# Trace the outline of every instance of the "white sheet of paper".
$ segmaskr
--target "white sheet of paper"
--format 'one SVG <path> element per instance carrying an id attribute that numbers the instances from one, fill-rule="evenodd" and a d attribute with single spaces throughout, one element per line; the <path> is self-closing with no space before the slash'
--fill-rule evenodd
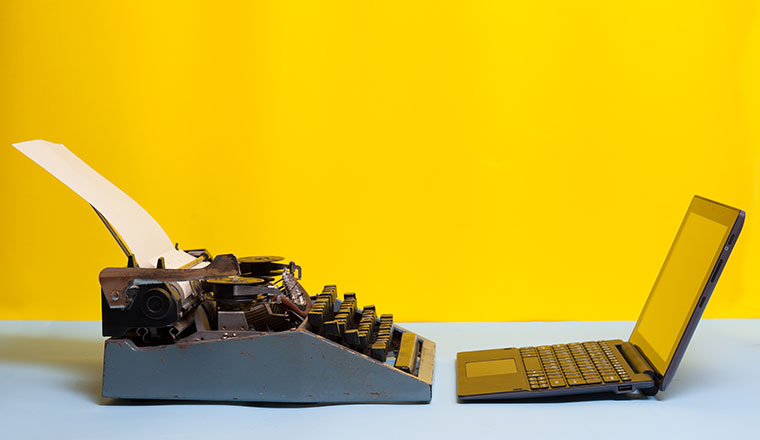
<path id="1" fill-rule="evenodd" d="M 40 140 L 32 140 L 12 145 L 66 185 L 101 213 L 117 231 L 134 255 L 140 267 L 155 267 L 159 257 L 164 257 L 167 268 L 178 268 L 192 261 L 194 257 L 180 250 L 176 250 L 168 236 L 150 214 L 126 194 L 86 164 L 63 145 Z"/>

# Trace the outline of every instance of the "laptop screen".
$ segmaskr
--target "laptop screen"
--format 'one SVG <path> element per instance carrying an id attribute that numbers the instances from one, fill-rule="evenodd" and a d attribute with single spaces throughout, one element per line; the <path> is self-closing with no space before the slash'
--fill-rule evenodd
<path id="1" fill-rule="evenodd" d="M 664 375 L 673 358 L 675 352 L 706 285 L 709 281 L 732 226 L 738 215 L 738 210 L 695 197 L 685 217 L 641 314 L 631 337 L 631 342 L 638 346 L 656 369 L 659 374 Z"/>

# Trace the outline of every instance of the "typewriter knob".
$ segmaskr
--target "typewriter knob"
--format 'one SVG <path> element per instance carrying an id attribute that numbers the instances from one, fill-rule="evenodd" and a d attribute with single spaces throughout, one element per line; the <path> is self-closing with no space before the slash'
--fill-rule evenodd
<path id="1" fill-rule="evenodd" d="M 171 294 L 166 289 L 159 287 L 155 287 L 150 289 L 145 293 L 143 301 L 143 310 L 146 315 L 152 318 L 161 318 L 167 314 L 172 304 L 173 300 Z"/>

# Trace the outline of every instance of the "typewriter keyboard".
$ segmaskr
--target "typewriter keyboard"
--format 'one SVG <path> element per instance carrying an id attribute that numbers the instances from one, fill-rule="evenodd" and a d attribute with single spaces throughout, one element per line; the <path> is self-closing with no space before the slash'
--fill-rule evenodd
<path id="1" fill-rule="evenodd" d="M 374 306 L 369 305 L 359 310 L 355 293 L 346 293 L 336 309 L 337 289 L 335 285 L 327 285 L 315 299 L 306 319 L 311 331 L 384 363 L 391 358 L 395 357 L 394 367 L 413 375 L 417 366 L 421 342 L 414 333 L 406 331 L 402 332 L 393 326 L 393 315 L 389 314 L 378 315 Z"/>

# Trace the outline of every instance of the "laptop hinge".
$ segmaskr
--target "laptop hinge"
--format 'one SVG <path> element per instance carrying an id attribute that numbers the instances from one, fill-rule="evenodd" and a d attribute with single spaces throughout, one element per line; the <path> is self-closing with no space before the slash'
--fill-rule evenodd
<path id="1" fill-rule="evenodd" d="M 647 375 L 654 379 L 656 375 L 654 370 L 646 359 L 642 356 L 637 348 L 629 342 L 625 342 L 618 346 L 622 354 L 628 363 L 636 373 L 642 373 Z"/>

